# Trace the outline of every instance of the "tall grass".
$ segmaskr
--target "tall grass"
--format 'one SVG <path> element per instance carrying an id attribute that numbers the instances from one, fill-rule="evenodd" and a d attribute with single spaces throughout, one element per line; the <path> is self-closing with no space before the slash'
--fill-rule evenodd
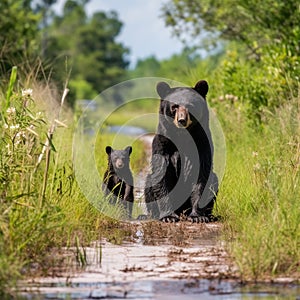
<path id="1" fill-rule="evenodd" d="M 225 109 L 223 121 L 227 144 L 228 155 L 226 172 L 219 195 L 217 211 L 225 217 L 225 234 L 231 254 L 238 265 L 244 279 L 256 280 L 281 276 L 289 276 L 299 277 L 300 265 L 300 203 L 299 199 L 300 191 L 300 97 L 294 98 L 272 113 L 265 111 L 265 122 L 262 128 L 251 129 L 247 125 L 247 121 L 230 103 Z"/>
<path id="2" fill-rule="evenodd" d="M 6 89 L 1 93 L 0 146 L 0 296 L 24 274 L 29 274 L 33 275 L 37 272 L 49 272 L 54 265 L 59 263 L 53 255 L 53 249 L 58 249 L 62 246 L 73 246 L 79 249 L 91 241 L 106 236 L 115 237 L 115 241 L 119 241 L 123 234 L 118 221 L 109 218 L 100 213 L 82 192 L 76 180 L 73 167 L 72 144 L 74 130 L 73 125 L 73 116 L 61 101 L 64 97 L 58 95 L 57 90 L 49 85 L 42 85 L 33 80 L 21 90 L 15 68 Z M 102 136 L 98 144 L 100 154 L 98 160 L 100 172 L 108 161 L 101 151 L 113 140 L 108 136 Z M 134 152 L 132 159 L 135 166 L 143 155 L 143 150 Z M 126 139 L 123 144 L 131 143 L 132 139 Z M 95 191 L 101 197 L 101 189 Z M 74 259 L 79 256 L 75 252 Z"/>

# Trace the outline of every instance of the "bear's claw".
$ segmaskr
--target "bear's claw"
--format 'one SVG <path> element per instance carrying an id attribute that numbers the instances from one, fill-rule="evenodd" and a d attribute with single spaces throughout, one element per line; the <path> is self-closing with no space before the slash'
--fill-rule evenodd
<path id="1" fill-rule="evenodd" d="M 205 216 L 190 216 L 188 217 L 188 221 L 189 221 L 193 223 L 209 223 L 210 221 L 209 217 Z"/>
<path id="2" fill-rule="evenodd" d="M 171 215 L 170 215 L 160 218 L 161 221 L 167 223 L 174 223 L 179 221 L 180 219 L 177 215 L 173 214 Z"/>

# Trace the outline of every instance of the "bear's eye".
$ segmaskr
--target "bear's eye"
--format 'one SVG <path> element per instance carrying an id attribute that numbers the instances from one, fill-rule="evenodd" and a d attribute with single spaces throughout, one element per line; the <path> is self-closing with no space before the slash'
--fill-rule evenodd
<path id="1" fill-rule="evenodd" d="M 177 108 L 178 110 L 178 105 L 176 104 L 171 104 L 170 109 L 173 114 Z"/>

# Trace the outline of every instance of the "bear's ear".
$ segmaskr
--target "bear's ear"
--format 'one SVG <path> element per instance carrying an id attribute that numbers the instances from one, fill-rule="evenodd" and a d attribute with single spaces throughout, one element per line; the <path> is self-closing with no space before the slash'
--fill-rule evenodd
<path id="1" fill-rule="evenodd" d="M 194 90 L 198 92 L 203 98 L 205 98 L 208 92 L 209 87 L 207 81 L 203 80 L 201 80 L 197 82 L 194 88 Z"/>
<path id="2" fill-rule="evenodd" d="M 108 146 L 106 148 L 106 152 L 108 155 L 111 154 L 112 150 L 113 151 L 112 147 Z"/>
<path id="3" fill-rule="evenodd" d="M 127 151 L 129 155 L 132 153 L 132 147 L 131 146 L 127 146 L 125 149 L 125 151 Z"/>
<path id="4" fill-rule="evenodd" d="M 156 88 L 158 95 L 162 98 L 160 99 L 164 99 L 171 90 L 170 86 L 165 82 L 159 82 L 156 87 Z"/>

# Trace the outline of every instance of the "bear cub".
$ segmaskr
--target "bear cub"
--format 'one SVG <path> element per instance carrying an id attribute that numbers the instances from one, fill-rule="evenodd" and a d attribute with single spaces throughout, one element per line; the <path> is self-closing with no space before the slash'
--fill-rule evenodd
<path id="1" fill-rule="evenodd" d="M 121 203 L 126 211 L 128 219 L 132 217 L 132 208 L 134 200 L 133 185 L 133 178 L 132 173 L 130 169 L 130 155 L 132 152 L 132 148 L 130 145 L 123 150 L 114 150 L 112 147 L 108 146 L 106 148 L 106 152 L 108 156 L 108 165 L 103 178 L 102 190 L 105 196 L 108 196 L 111 204 L 114 205 L 117 203 Z"/>

